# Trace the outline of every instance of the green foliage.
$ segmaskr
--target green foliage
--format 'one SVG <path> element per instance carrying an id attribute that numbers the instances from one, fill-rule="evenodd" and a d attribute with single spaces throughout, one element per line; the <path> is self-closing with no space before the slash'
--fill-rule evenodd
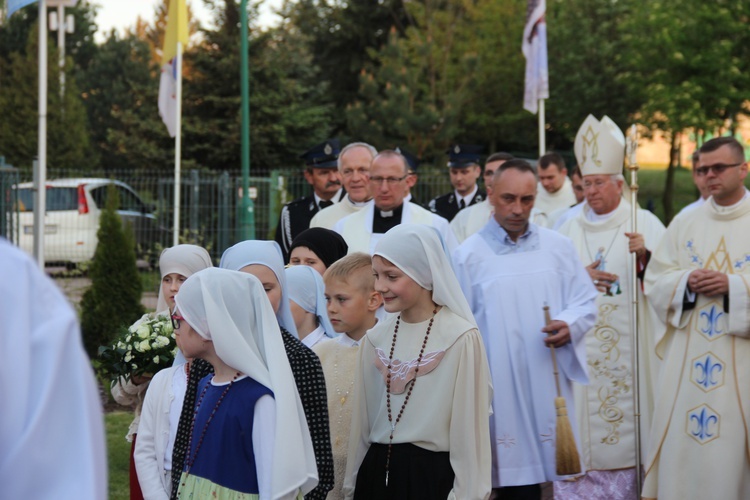
<path id="1" fill-rule="evenodd" d="M 119 203 L 119 196 L 113 184 L 108 189 L 106 208 L 101 212 L 99 229 L 97 233 L 98 243 L 90 269 L 91 287 L 84 293 L 81 303 L 81 323 L 84 345 L 89 356 L 96 357 L 99 346 L 109 343 L 118 328 L 123 325 L 130 325 L 144 313 L 141 303 L 142 286 L 136 265 L 134 238 L 131 229 L 125 230 L 116 209 Z"/>
<path id="2" fill-rule="evenodd" d="M 547 117 L 550 124 L 549 149 L 570 147 L 580 125 L 589 113 L 599 118 L 606 114 L 624 129 L 630 124 L 642 101 L 642 83 L 636 77 L 632 49 L 632 35 L 625 29 L 634 10 L 649 11 L 640 0 L 554 0 L 547 3 L 548 48 L 550 83 L 550 98 L 547 107 Z M 642 35 L 644 42 L 654 43 L 645 31 Z"/>
<path id="3" fill-rule="evenodd" d="M 282 11 L 289 20 L 289 25 L 282 28 L 289 33 L 299 32 L 305 40 L 314 65 L 320 69 L 318 78 L 327 84 L 329 98 L 337 110 L 343 110 L 358 99 L 359 75 L 362 69 L 378 64 L 376 54 L 387 42 L 392 28 L 403 34 L 411 21 L 405 9 L 403 0 L 349 0 L 345 2 L 333 0 L 299 0 L 284 4 Z M 345 126 L 347 120 L 343 112 L 331 116 L 331 128 L 353 135 Z"/>
<path id="4" fill-rule="evenodd" d="M 125 438 L 130 424 L 134 417 L 132 412 L 117 411 L 105 414 L 105 425 L 107 442 L 108 484 L 108 500 L 126 500 L 130 499 L 129 490 L 129 461 L 131 444 Z"/>
<path id="5" fill-rule="evenodd" d="M 349 133 L 384 147 L 406 146 L 424 160 L 442 156 L 444 150 L 461 130 L 460 113 L 470 91 L 477 60 L 475 54 L 461 50 L 468 10 L 461 2 L 451 0 L 438 4 L 408 3 L 408 10 L 414 23 L 406 29 L 405 36 L 401 37 L 395 29 L 391 31 L 387 44 L 377 53 L 372 50 L 376 63 L 363 70 L 360 79 L 360 99 L 347 109 Z"/>
<path id="6" fill-rule="evenodd" d="M 249 42 L 250 85 L 251 163 L 253 170 L 265 171 L 298 162 L 297 156 L 309 146 L 326 138 L 330 131 L 331 106 L 324 98 L 324 84 L 317 79 L 318 71 L 312 62 L 308 47 L 299 33 L 277 29 L 264 32 L 253 30 Z M 239 9 L 236 1 L 228 0 L 214 22 L 216 29 L 204 31 L 205 41 L 185 58 L 193 71 L 184 84 L 183 123 L 185 157 L 214 170 L 238 170 L 240 163 L 241 131 L 240 98 Z"/>
<path id="7" fill-rule="evenodd" d="M 30 167 L 32 159 L 38 155 L 38 57 L 38 32 L 35 26 L 28 34 L 27 49 L 23 52 L 12 52 L 7 61 L 0 60 L 0 107 L 3 111 L 3 118 L 0 122 L 0 150 L 10 163 L 20 167 Z M 61 98 L 60 93 L 58 58 L 56 49 L 50 45 L 48 67 L 47 164 L 59 168 L 79 167 L 85 163 L 89 149 L 87 122 L 75 79 L 66 73 L 65 95 Z M 71 67 L 69 62 L 66 71 Z"/>

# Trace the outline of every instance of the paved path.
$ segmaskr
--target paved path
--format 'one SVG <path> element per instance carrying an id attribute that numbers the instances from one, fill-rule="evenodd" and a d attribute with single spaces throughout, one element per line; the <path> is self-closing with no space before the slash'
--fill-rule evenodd
<path id="1" fill-rule="evenodd" d="M 79 310 L 79 304 L 82 297 L 85 292 L 90 286 L 92 281 L 87 277 L 58 277 L 53 278 L 56 283 L 71 302 L 76 309 Z M 148 312 L 155 310 L 157 301 L 157 296 L 155 292 L 144 292 L 142 296 L 141 302 Z M 50 270 L 48 267 L 48 274 Z"/>

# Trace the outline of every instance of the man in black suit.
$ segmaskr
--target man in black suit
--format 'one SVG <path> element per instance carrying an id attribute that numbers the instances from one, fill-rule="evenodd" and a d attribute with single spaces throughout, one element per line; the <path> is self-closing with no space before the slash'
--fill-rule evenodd
<path id="1" fill-rule="evenodd" d="M 317 145 L 300 156 L 305 161 L 306 169 L 304 173 L 305 179 L 313 188 L 313 194 L 293 201 L 285 205 L 282 209 L 276 231 L 275 240 L 281 247 L 286 263 L 289 259 L 289 253 L 293 239 L 301 232 L 309 228 L 310 221 L 317 212 L 340 201 L 345 194 L 341 184 L 341 180 L 337 165 L 337 160 L 340 149 L 338 139 L 332 139 Z"/>
<path id="2" fill-rule="evenodd" d="M 454 145 L 447 152 L 449 159 L 448 164 L 453 191 L 437 197 L 430 201 L 428 207 L 431 211 L 451 221 L 462 208 L 481 202 L 486 198 L 486 192 L 480 189 L 476 183 L 481 173 L 480 160 L 483 147 L 473 145 Z"/>

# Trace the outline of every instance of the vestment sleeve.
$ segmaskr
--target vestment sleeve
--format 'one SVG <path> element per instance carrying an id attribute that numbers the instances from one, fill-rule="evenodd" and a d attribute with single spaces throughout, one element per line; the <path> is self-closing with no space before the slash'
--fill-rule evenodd
<path id="1" fill-rule="evenodd" d="M 98 500 L 107 497 L 107 464 L 102 408 L 92 368 L 84 350 L 77 318 L 67 300 L 52 281 L 41 272 L 35 262 L 0 238 L 0 316 L 4 324 L 0 330 L 0 393 L 4 397 L 0 417 L 0 497 L 12 499 L 74 498 L 78 500 Z"/>
<path id="2" fill-rule="evenodd" d="M 645 274 L 644 285 L 644 291 L 651 307 L 660 321 L 677 329 L 685 328 L 693 311 L 683 309 L 683 301 L 687 287 L 687 282 L 691 269 L 681 269 L 678 259 L 679 254 L 676 224 L 672 224 L 653 253 Z M 666 332 L 674 331 L 670 328 L 657 330 L 655 341 L 657 352 L 663 354 L 663 342 L 666 338 Z"/>
<path id="3" fill-rule="evenodd" d="M 369 438 L 371 429 L 367 407 L 367 397 L 364 380 L 364 370 L 372 364 L 367 361 L 373 359 L 374 350 L 370 342 L 365 339 L 360 347 L 355 381 L 353 386 L 354 396 L 348 452 L 347 457 L 346 476 L 343 486 L 344 499 L 350 500 L 353 498 L 357 477 L 358 470 L 370 445 Z"/>
<path id="4" fill-rule="evenodd" d="M 750 337 L 750 285 L 746 275 L 739 275 L 729 274 L 729 304 L 730 306 L 728 326 L 728 334 L 748 338 Z"/>
<path id="5" fill-rule="evenodd" d="M 139 482 L 145 500 L 168 500 L 169 496 L 164 489 L 161 479 L 162 470 L 160 468 L 156 453 L 155 435 L 156 421 L 160 417 L 158 410 L 160 400 L 168 397 L 165 384 L 171 382 L 172 369 L 166 369 L 156 374 L 149 386 L 143 404 L 134 454 L 134 458 Z M 169 374 L 168 380 L 162 380 Z M 180 470 L 172 473 L 180 474 Z"/>
<path id="6" fill-rule="evenodd" d="M 569 326 L 571 342 L 563 347 L 556 349 L 558 361 L 562 370 L 568 378 L 582 384 L 588 384 L 588 379 L 586 359 L 585 335 L 594 325 L 597 312 L 595 303 L 597 292 L 572 243 L 569 240 L 559 248 L 568 266 L 567 282 L 562 284 L 563 296 L 561 300 L 562 309 L 558 312 L 552 311 L 553 319 L 563 321 Z"/>
<path id="7" fill-rule="evenodd" d="M 491 491 L 491 467 L 492 461 L 490 443 L 490 407 L 492 396 L 492 386 L 487 357 L 481 337 L 477 329 L 473 329 L 463 335 L 451 349 L 460 349 L 450 424 L 450 462 L 455 475 L 454 486 L 448 499 L 482 500 L 488 497 Z"/>
<path id="8" fill-rule="evenodd" d="M 271 498 L 273 454 L 276 428 L 276 407 L 274 398 L 270 395 L 266 394 L 256 401 L 254 410 L 252 439 L 253 443 L 253 451 L 256 463 L 259 492 L 259 498 L 264 499 Z M 297 493 L 293 492 L 284 498 L 295 498 Z"/>

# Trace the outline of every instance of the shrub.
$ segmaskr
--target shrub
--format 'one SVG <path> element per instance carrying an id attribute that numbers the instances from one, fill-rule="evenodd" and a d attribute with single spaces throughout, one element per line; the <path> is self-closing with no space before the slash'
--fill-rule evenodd
<path id="1" fill-rule="evenodd" d="M 89 271 L 91 286 L 82 297 L 81 306 L 81 324 L 85 349 L 91 358 L 96 357 L 99 346 L 109 343 L 121 325 L 130 325 L 144 313 L 141 303 L 142 285 L 136 264 L 135 245 L 132 227 L 124 228 L 116 209 L 119 205 L 119 196 L 113 184 L 109 186 L 105 209 L 101 212 L 99 229 L 97 233 L 98 243 Z"/>

